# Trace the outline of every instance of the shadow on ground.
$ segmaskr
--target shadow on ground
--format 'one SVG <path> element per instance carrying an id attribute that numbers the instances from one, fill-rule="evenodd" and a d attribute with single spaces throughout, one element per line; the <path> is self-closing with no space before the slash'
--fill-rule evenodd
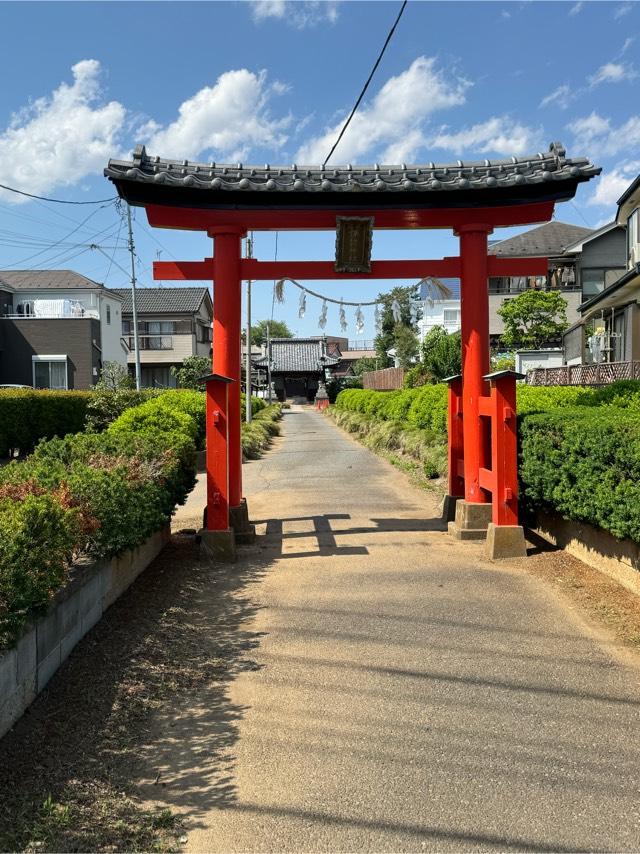
<path id="1" fill-rule="evenodd" d="M 175 848 L 176 826 L 170 815 L 156 806 L 165 801 L 185 806 L 186 817 L 228 803 L 234 792 L 227 753 L 237 739 L 238 723 L 245 710 L 228 701 L 228 685 L 239 671 L 258 667 L 250 656 L 261 636 L 247 627 L 259 608 L 251 596 L 251 586 L 262 577 L 272 559 L 259 554 L 248 555 L 234 567 L 210 567 L 200 562 L 194 539 L 178 535 L 77 647 L 44 692 L 0 744 L 0 851 L 32 849 L 63 851 Z M 206 772 L 195 772 L 198 757 L 205 759 Z M 171 755 L 171 768 L 160 774 L 160 765 Z M 188 705 L 192 707 L 189 716 L 181 710 Z M 224 753 L 224 762 L 215 762 Z"/>

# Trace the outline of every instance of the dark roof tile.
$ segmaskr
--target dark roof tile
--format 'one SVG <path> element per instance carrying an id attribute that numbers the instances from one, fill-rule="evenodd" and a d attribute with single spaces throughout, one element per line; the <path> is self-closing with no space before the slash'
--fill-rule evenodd
<path id="1" fill-rule="evenodd" d="M 323 354 L 323 341 L 316 339 L 285 339 L 271 339 L 272 373 L 319 373 L 321 369 L 320 358 Z M 333 357 L 326 356 L 325 366 L 335 365 L 339 360 Z M 266 365 L 268 357 L 264 356 L 254 361 L 256 365 Z"/>
<path id="2" fill-rule="evenodd" d="M 139 286 L 136 290 L 137 311 L 141 314 L 163 314 L 194 313 L 198 311 L 203 300 L 209 293 L 209 289 L 205 287 L 171 287 L 165 288 L 153 287 L 147 288 Z M 132 314 L 131 288 L 115 288 L 110 290 L 124 299 L 122 313 Z"/>
<path id="3" fill-rule="evenodd" d="M 545 224 L 526 231 L 513 237 L 491 244 L 488 251 L 490 255 L 499 256 L 557 256 L 562 255 L 565 247 L 592 233 L 592 229 L 556 221 L 552 221 Z"/>

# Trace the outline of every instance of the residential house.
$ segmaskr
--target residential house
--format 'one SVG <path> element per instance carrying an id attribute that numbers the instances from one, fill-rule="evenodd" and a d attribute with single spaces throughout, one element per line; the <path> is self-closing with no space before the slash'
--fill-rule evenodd
<path id="1" fill-rule="evenodd" d="M 180 367 L 186 358 L 197 355 L 211 358 L 212 348 L 212 327 L 213 307 L 209 287 L 164 287 L 136 288 L 136 299 L 138 322 L 138 334 L 141 368 L 141 382 L 143 387 L 176 387 L 176 380 L 171 374 L 171 367 Z M 123 333 L 129 349 L 128 362 L 130 372 L 135 374 L 135 365 L 132 291 L 128 288 L 118 288 L 111 291 L 122 299 Z"/>
<path id="2" fill-rule="evenodd" d="M 614 235 L 620 252 L 622 270 L 616 269 L 616 275 L 599 276 L 596 292 L 588 296 L 579 307 L 580 320 L 564 334 L 565 361 L 568 366 L 613 365 L 610 369 L 599 372 L 598 381 L 605 381 L 626 378 L 640 379 L 640 270 L 640 175 L 620 197 L 615 222 L 600 230 L 602 237 Z M 573 376 L 577 379 L 582 374 L 579 370 L 573 370 Z M 585 378 L 590 373 L 583 370 Z"/>
<path id="3" fill-rule="evenodd" d="M 492 277 L 489 281 L 489 301 L 490 335 L 493 343 L 497 343 L 499 337 L 504 331 L 504 325 L 498 311 L 505 301 L 529 289 L 559 291 L 567 303 L 567 319 L 570 324 L 579 320 L 578 307 L 582 301 L 581 283 L 576 270 L 576 259 L 580 249 L 569 251 L 568 247 L 573 246 L 592 233 L 591 229 L 554 220 L 510 238 L 490 243 L 489 254 L 500 257 L 548 257 L 548 268 L 545 276 Z"/>
<path id="4" fill-rule="evenodd" d="M 97 382 L 103 363 L 109 361 L 125 365 L 127 359 L 126 346 L 122 338 L 122 300 L 120 296 L 85 276 L 70 270 L 0 270 L 0 384 L 19 384 L 52 389 L 89 389 Z"/>
<path id="5" fill-rule="evenodd" d="M 459 332 L 461 324 L 460 279 L 445 278 L 438 280 L 450 290 L 452 296 L 441 299 L 433 297 L 433 289 L 426 284 L 421 285 L 420 302 L 421 318 L 417 323 L 420 342 L 424 340 L 425 336 L 436 326 L 442 327 L 450 334 Z"/>

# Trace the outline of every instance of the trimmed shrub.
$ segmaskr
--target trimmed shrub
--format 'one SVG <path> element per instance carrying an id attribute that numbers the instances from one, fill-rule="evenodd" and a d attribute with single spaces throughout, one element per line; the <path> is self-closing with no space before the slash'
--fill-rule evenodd
<path id="1" fill-rule="evenodd" d="M 281 428 L 277 422 L 282 418 L 282 404 L 272 404 L 259 411 L 251 422 L 242 425 L 242 453 L 244 459 L 257 459 L 261 454 L 271 443 L 272 437 L 279 434 Z"/>
<path id="2" fill-rule="evenodd" d="M 51 494 L 38 494 L 39 490 L 26 486 L 20 497 L 0 487 L 0 506 L 0 649 L 13 644 L 28 621 L 45 610 L 52 595 L 63 583 L 67 566 L 80 537 L 78 512 L 63 506 L 58 497 Z"/>
<path id="3" fill-rule="evenodd" d="M 526 416 L 520 419 L 520 463 L 519 470 L 525 506 L 529 508 L 542 507 L 558 511 L 567 518 L 601 527 L 619 538 L 629 538 L 640 543 L 640 430 L 636 413 L 608 406 L 596 408 L 582 406 Z"/>
<path id="4" fill-rule="evenodd" d="M 88 391 L 60 391 L 17 389 L 0 389 L 0 457 L 7 457 L 10 453 L 29 454 L 40 440 L 75 433 L 84 429 L 88 405 L 93 393 Z"/>
<path id="5" fill-rule="evenodd" d="M 438 433 L 446 432 L 447 418 L 447 387 L 441 384 L 390 392 L 352 389 L 341 392 L 336 401 L 337 408 L 376 416 L 381 419 L 406 423 L 418 428 L 431 430 Z"/>

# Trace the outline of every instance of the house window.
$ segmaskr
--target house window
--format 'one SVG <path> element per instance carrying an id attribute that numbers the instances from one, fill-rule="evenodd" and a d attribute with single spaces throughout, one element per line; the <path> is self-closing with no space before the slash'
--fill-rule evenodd
<path id="1" fill-rule="evenodd" d="M 107 324 L 111 324 L 111 307 L 107 303 L 106 308 L 106 320 Z"/>
<path id="2" fill-rule="evenodd" d="M 627 247 L 628 267 L 630 268 L 640 262 L 640 209 L 636 209 L 630 216 L 627 221 Z"/>
<path id="3" fill-rule="evenodd" d="M 621 268 L 588 268 L 582 270 L 581 274 L 582 284 L 582 293 L 584 297 L 588 297 L 596 295 L 614 283 L 625 271 Z"/>
<path id="4" fill-rule="evenodd" d="M 67 365 L 67 355 L 43 355 L 43 356 L 32 356 L 33 380 L 33 384 L 36 389 L 67 390 L 68 386 Z"/>
<path id="5" fill-rule="evenodd" d="M 443 309 L 443 319 L 445 325 L 454 325 L 458 323 L 458 311 L 455 309 Z"/>

